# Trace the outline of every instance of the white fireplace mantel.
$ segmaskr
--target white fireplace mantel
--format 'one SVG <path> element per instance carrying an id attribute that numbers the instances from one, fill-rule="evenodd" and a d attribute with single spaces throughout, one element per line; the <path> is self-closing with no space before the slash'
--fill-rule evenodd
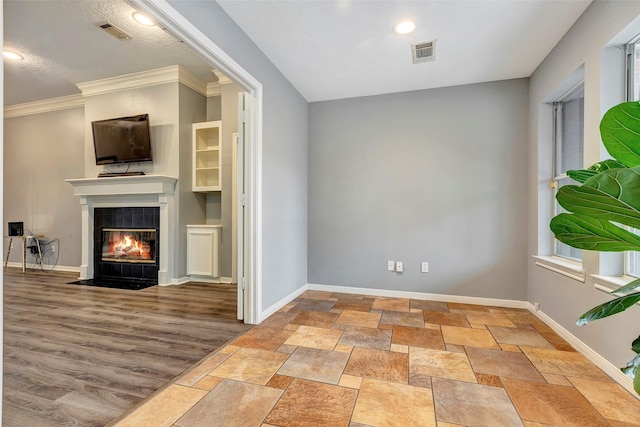
<path id="1" fill-rule="evenodd" d="M 175 283 L 173 255 L 168 251 L 175 246 L 176 211 L 174 197 L 177 182 L 177 178 L 163 175 L 142 175 L 140 176 L 124 176 L 97 178 L 68 179 L 64 180 L 74 187 L 74 195 L 80 196 L 82 237 L 82 260 L 80 268 L 80 280 L 92 279 L 94 275 L 93 257 L 94 215 L 94 207 L 128 207 L 151 206 L 160 208 L 160 235 L 158 285 L 167 285 Z"/>
<path id="2" fill-rule="evenodd" d="M 123 176 L 99 178 L 92 178 L 70 179 L 64 180 L 74 186 L 74 195 L 79 196 L 104 196 L 119 195 L 162 194 L 174 194 L 177 178 L 163 175 L 141 175 L 139 176 Z"/>

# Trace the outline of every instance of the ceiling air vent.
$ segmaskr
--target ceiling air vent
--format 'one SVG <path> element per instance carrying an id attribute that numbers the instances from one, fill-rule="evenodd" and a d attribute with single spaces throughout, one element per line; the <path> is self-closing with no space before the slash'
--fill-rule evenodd
<path id="1" fill-rule="evenodd" d="M 99 27 L 109 34 L 121 40 L 128 40 L 133 38 L 131 36 L 113 24 L 107 21 L 103 21 L 96 24 Z"/>
<path id="2" fill-rule="evenodd" d="M 414 64 L 423 62 L 434 61 L 435 57 L 435 47 L 436 41 L 434 40 L 432 41 L 424 42 L 412 44 L 412 50 L 413 62 Z"/>

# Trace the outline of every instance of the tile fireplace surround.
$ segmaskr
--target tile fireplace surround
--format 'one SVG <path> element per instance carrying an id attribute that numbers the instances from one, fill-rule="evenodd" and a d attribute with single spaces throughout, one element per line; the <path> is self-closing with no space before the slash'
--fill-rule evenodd
<path id="1" fill-rule="evenodd" d="M 176 236 L 176 210 L 174 194 L 176 186 L 177 178 L 163 175 L 145 175 L 141 176 L 130 176 L 99 178 L 67 179 L 66 181 L 74 187 L 74 194 L 80 197 L 82 234 L 81 238 L 82 248 L 82 255 L 79 280 L 94 279 L 94 209 L 105 207 L 158 207 L 160 211 L 160 223 L 159 232 L 162 237 L 160 241 L 158 265 L 158 285 L 167 285 L 174 284 L 175 276 L 173 269 L 172 254 L 169 248 L 177 247 Z"/>

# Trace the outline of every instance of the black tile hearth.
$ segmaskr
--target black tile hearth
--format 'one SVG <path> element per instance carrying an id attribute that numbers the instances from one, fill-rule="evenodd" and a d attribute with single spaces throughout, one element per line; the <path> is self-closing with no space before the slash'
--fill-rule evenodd
<path id="1" fill-rule="evenodd" d="M 99 278 L 86 280 L 79 280 L 68 283 L 87 286 L 102 287 L 122 289 L 133 290 L 139 290 L 158 285 L 156 281 L 140 280 L 132 279 L 112 278 L 103 277 Z"/>

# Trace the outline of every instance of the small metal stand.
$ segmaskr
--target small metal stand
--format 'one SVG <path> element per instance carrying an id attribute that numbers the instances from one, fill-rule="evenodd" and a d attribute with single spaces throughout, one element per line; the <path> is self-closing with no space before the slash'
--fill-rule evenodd
<path id="1" fill-rule="evenodd" d="M 35 241 L 37 249 L 40 262 L 42 265 L 42 254 L 40 244 L 38 239 L 44 237 L 43 235 L 33 236 L 26 236 L 11 236 L 10 239 L 8 249 L 5 260 L 4 265 L 4 271 L 6 271 L 12 247 L 12 243 L 13 237 L 18 237 L 22 239 L 22 272 L 24 273 L 26 270 L 26 256 L 27 240 L 32 239 Z"/>

